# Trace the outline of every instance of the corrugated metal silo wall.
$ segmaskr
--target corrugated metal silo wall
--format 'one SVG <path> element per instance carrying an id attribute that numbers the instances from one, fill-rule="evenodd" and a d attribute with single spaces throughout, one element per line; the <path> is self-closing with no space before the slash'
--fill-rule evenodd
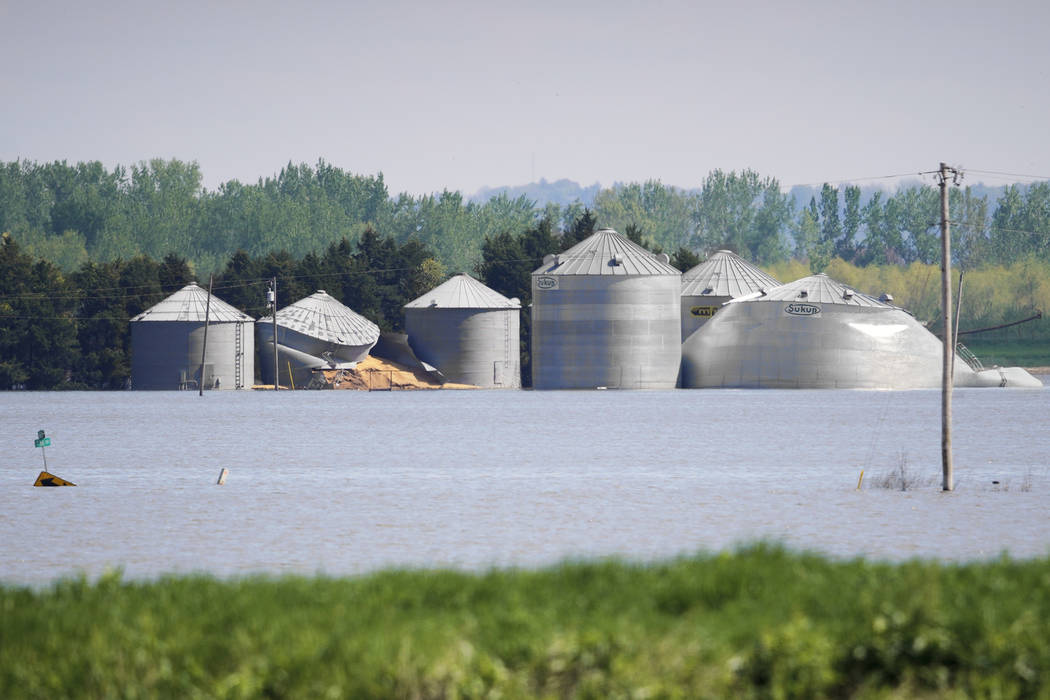
<path id="1" fill-rule="evenodd" d="M 629 276 L 557 276 L 557 288 L 537 289 L 537 275 L 533 275 L 532 377 L 534 389 L 578 389 L 599 387 L 642 389 L 670 389 L 676 386 L 681 358 L 680 277 L 675 275 Z"/>
<path id="2" fill-rule="evenodd" d="M 356 362 L 365 359 L 374 343 L 360 346 L 343 346 L 295 331 L 278 325 L 278 372 L 282 386 L 305 388 L 314 377 L 313 368 L 323 365 L 322 353 L 330 352 L 335 362 Z M 268 321 L 260 321 L 255 324 L 256 337 L 259 351 L 259 372 L 262 384 L 273 384 L 273 323 Z"/>
<path id="3" fill-rule="evenodd" d="M 708 321 L 730 297 L 692 296 L 681 296 L 681 326 L 683 343 L 694 332 Z"/>
<path id="4" fill-rule="evenodd" d="M 148 390 L 196 389 L 200 372 L 201 356 L 204 340 L 204 322 L 142 321 L 131 323 L 132 343 L 132 388 Z M 205 378 L 212 379 L 204 388 L 234 389 L 251 387 L 254 370 L 254 350 L 251 323 L 232 322 L 209 324 L 208 330 Z M 213 386 L 217 378 L 218 386 Z"/>
<path id="5" fill-rule="evenodd" d="M 818 312 L 804 317 L 785 312 L 789 302 L 755 302 L 728 304 L 683 344 L 682 386 L 686 388 L 723 387 L 762 388 L 875 388 L 894 389 L 937 388 L 941 382 L 941 342 L 902 310 L 824 304 Z M 960 359 L 956 365 L 960 379 L 967 369 Z"/>
<path id="6" fill-rule="evenodd" d="M 487 388 L 520 388 L 520 313 L 519 309 L 407 308 L 405 312 L 405 325 L 410 345 L 419 359 L 438 368 L 448 381 L 469 384 Z"/>

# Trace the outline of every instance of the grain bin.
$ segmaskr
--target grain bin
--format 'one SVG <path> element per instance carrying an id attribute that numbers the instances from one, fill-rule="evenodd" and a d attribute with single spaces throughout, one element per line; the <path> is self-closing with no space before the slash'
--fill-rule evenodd
<path id="1" fill-rule="evenodd" d="M 681 355 L 680 299 L 681 273 L 669 264 L 666 255 L 655 255 L 610 229 L 603 229 L 563 253 L 546 257 L 544 264 L 532 273 L 532 375 L 534 389 L 632 388 L 645 389 L 670 389 L 676 386 Z"/>
<path id="2" fill-rule="evenodd" d="M 151 307 L 130 320 L 132 354 L 131 369 L 131 385 L 133 389 L 156 390 L 197 389 L 201 380 L 201 362 L 204 345 L 206 311 L 208 318 L 207 345 L 204 360 L 203 384 L 205 389 L 244 389 L 252 386 L 254 375 L 254 338 L 252 330 L 253 319 L 229 304 L 212 295 L 209 305 L 207 292 L 194 282 Z"/>
<path id="3" fill-rule="evenodd" d="M 717 312 L 726 301 L 765 289 L 771 289 L 781 284 L 777 280 L 729 250 L 719 250 L 706 261 L 685 272 L 682 277 L 681 306 L 681 325 L 683 342 Z"/>
<path id="4" fill-rule="evenodd" d="M 279 380 L 282 385 L 304 388 L 313 380 L 314 369 L 350 366 L 364 359 L 379 338 L 379 329 L 376 324 L 353 311 L 322 290 L 279 310 L 277 314 L 277 343 Z M 260 374 L 264 384 L 273 384 L 274 368 L 273 343 L 273 316 L 257 320 L 256 329 L 260 358 Z"/>
<path id="5" fill-rule="evenodd" d="M 683 346 L 682 385 L 689 387 L 802 388 L 869 388 L 892 389 L 933 388 L 941 386 L 942 342 L 901 308 L 859 292 L 821 273 L 728 302 L 715 316 L 687 339 Z M 956 385 L 974 385 L 976 373 L 961 359 L 957 357 L 955 373 Z"/>
<path id="6" fill-rule="evenodd" d="M 467 274 L 459 274 L 405 305 L 405 327 L 411 349 L 420 360 L 438 369 L 447 381 L 489 388 L 520 388 L 520 302 L 516 299 L 508 299 Z"/>

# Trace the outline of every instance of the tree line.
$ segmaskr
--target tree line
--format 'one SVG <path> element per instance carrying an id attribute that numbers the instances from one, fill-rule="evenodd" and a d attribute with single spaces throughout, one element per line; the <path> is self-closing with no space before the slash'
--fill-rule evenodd
<path id="1" fill-rule="evenodd" d="M 186 258 L 171 252 L 159 261 L 144 255 L 105 262 L 86 262 L 68 275 L 54 264 L 26 253 L 12 235 L 0 234 L 0 389 L 117 389 L 129 386 L 131 351 L 130 320 L 184 286 L 198 280 Z M 215 296 L 258 318 L 268 313 L 266 294 L 271 279 L 277 277 L 279 309 L 322 288 L 386 330 L 399 330 L 403 324 L 402 306 L 444 280 L 445 270 L 427 247 L 415 240 L 399 245 L 392 238 L 379 236 L 373 229 L 366 229 L 355 245 L 344 239 L 331 245 L 322 253 L 295 257 L 284 250 L 256 256 L 238 250 L 212 282 Z"/>
<path id="2" fill-rule="evenodd" d="M 538 205 L 524 196 L 497 195 L 482 203 L 466 201 L 460 192 L 391 196 L 382 176 L 358 176 L 326 163 L 288 165 L 277 174 L 248 185 L 232 179 L 212 191 L 204 189 L 198 164 L 159 159 L 110 170 L 98 162 L 0 162 L 0 232 L 9 232 L 29 252 L 71 272 L 85 262 L 128 260 L 143 255 L 157 259 L 177 250 L 198 274 L 218 272 L 236 250 L 258 257 L 277 250 L 319 254 L 343 239 L 355 244 L 369 228 L 401 245 L 413 240 L 428 246 L 449 271 L 468 271 L 480 262 L 487 237 L 520 233 L 548 219 L 557 230 L 569 231 L 586 208 L 583 203 Z M 824 270 L 834 257 L 857 265 L 931 263 L 938 259 L 939 192 L 934 186 L 916 185 L 863 199 L 860 187 L 824 185 L 819 194 L 801 203 L 783 192 L 778 181 L 749 170 L 729 172 L 712 170 L 693 191 L 651 181 L 618 185 L 598 191 L 591 211 L 599 226 L 636 230 L 649 244 L 667 250 L 688 249 L 703 256 L 725 247 L 761 265 L 801 259 L 814 271 Z M 1050 182 L 1009 186 L 995 202 L 966 188 L 950 190 L 955 263 L 972 269 L 984 265 L 1009 265 L 1028 256 L 1050 261 Z"/>
<path id="3" fill-rule="evenodd" d="M 71 388 L 116 389 L 127 387 L 130 379 L 130 319 L 192 281 L 200 282 L 187 259 L 172 252 L 157 260 L 144 255 L 106 262 L 86 262 L 70 273 L 25 251 L 9 233 L 0 234 L 0 389 L 20 388 L 37 389 Z M 321 251 L 297 257 L 284 250 L 257 255 L 237 250 L 213 279 L 214 295 L 258 319 L 269 313 L 265 294 L 272 279 L 278 280 L 278 307 L 282 307 L 322 289 L 385 330 L 403 330 L 403 306 L 445 280 L 448 274 L 429 247 L 413 239 L 401 244 L 368 228 L 354 244 L 345 238 Z M 522 300 L 521 349 L 523 386 L 531 385 L 530 321 L 531 275 L 546 254 L 564 251 L 590 235 L 598 225 L 595 213 L 585 209 L 568 230 L 562 231 L 549 216 L 518 234 L 505 233 L 487 237 L 473 274 L 496 292 Z M 967 273 L 964 329 L 1008 322 L 1050 306 L 1050 263 L 1029 257 L 1008 266 L 989 266 Z M 858 266 L 835 258 L 827 269 L 836 279 L 873 293 L 888 291 L 922 321 L 933 323 L 939 313 L 938 266 L 921 263 Z M 804 261 L 788 260 L 765 268 L 780 280 L 788 282 L 811 272 Z M 670 256 L 671 263 L 684 272 L 701 261 L 699 256 L 683 245 Z M 1020 338 L 1037 339 L 1046 337 L 1046 324 L 1024 326 Z M 624 231 L 635 243 L 646 244 L 639 229 L 628 223 Z"/>
<path id="4" fill-rule="evenodd" d="M 191 282 L 208 285 L 196 276 L 188 259 L 172 252 L 157 260 L 144 255 L 104 262 L 86 261 L 71 273 L 26 251 L 13 236 L 5 232 L 0 239 L 0 389 L 20 388 L 35 389 L 71 388 L 114 389 L 129 386 L 131 357 L 130 319 Z M 283 249 L 256 255 L 238 249 L 211 280 L 214 295 L 257 319 L 270 314 L 266 297 L 271 280 L 277 279 L 279 309 L 321 289 L 389 332 L 403 330 L 403 306 L 443 282 L 449 274 L 429 246 L 413 238 L 401 243 L 368 227 L 353 244 L 345 237 L 319 253 L 309 252 L 299 257 Z M 471 272 L 488 285 L 506 295 L 522 299 L 527 310 L 531 295 L 530 274 L 548 253 L 563 251 L 595 232 L 597 217 L 585 209 L 564 233 L 547 217 L 518 235 L 503 234 L 485 239 L 483 258 Z M 526 312 L 523 323 L 522 346 L 526 384 L 531 373 L 529 362 L 530 326 Z M 683 249 L 671 258 L 684 270 L 700 259 Z M 626 234 L 639 243 L 644 242 L 636 229 L 628 225 Z"/>
<path id="5" fill-rule="evenodd" d="M 530 275 L 546 254 L 564 251 L 602 226 L 611 226 L 655 252 L 669 251 L 672 263 L 685 272 L 716 249 L 728 248 L 760 264 L 784 282 L 821 270 L 865 291 L 887 291 L 924 321 L 938 314 L 933 271 L 939 255 L 939 192 L 933 187 L 914 187 L 862 201 L 860 188 L 826 186 L 803 207 L 783 193 L 777 181 L 754 173 L 712 172 L 695 193 L 653 183 L 621 185 L 598 192 L 593 210 L 579 203 L 538 207 L 524 197 L 497 196 L 483 204 L 465 203 L 459 193 L 390 198 L 381 178 L 351 175 L 326 164 L 289 166 L 277 176 L 249 185 L 227 182 L 215 192 L 204 191 L 196 164 L 158 160 L 109 172 L 98 163 L 40 165 L 23 161 L 0 165 L 0 388 L 119 388 L 127 385 L 130 373 L 129 319 L 188 283 L 215 272 L 215 295 L 257 318 L 266 314 L 265 297 L 269 279 L 278 278 L 280 307 L 322 288 L 387 331 L 402 328 L 402 306 L 458 271 L 469 271 L 498 292 L 522 300 L 522 372 L 526 387 L 530 376 Z M 988 199 L 960 189 L 951 190 L 955 262 L 982 291 L 968 295 L 970 320 L 988 325 L 1010 321 L 1050 304 L 1050 183 L 1008 187 L 990 212 Z M 1025 330 L 1045 337 L 1045 322 Z"/>

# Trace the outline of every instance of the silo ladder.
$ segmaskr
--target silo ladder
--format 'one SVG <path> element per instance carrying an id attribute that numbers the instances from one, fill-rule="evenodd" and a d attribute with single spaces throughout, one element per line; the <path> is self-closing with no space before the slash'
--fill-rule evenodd
<path id="1" fill-rule="evenodd" d="M 244 384 L 242 375 L 243 359 L 243 332 L 244 324 L 238 322 L 235 337 L 235 389 L 241 389 Z"/>
<path id="2" fill-rule="evenodd" d="M 983 365 L 977 356 L 961 343 L 956 343 L 956 352 L 970 367 L 973 371 L 978 372 L 984 369 Z"/>

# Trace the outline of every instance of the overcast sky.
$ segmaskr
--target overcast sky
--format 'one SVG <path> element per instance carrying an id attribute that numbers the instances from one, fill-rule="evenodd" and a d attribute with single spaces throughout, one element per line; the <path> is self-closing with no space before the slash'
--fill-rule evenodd
<path id="1" fill-rule="evenodd" d="M 111 168 L 157 157 L 199 162 L 208 189 L 233 178 L 247 183 L 274 174 L 289 161 L 315 164 L 319 158 L 356 174 L 383 174 L 391 192 L 420 193 L 570 178 L 584 184 L 657 179 L 668 185 L 696 187 L 710 170 L 752 168 L 789 186 L 933 170 L 941 160 L 970 169 L 1046 176 L 1050 171 L 1050 4 L 1042 0 L 971 1 L 667 2 L 532 0 L 516 2 L 198 2 L 2 0 L 0 11 L 5 63 L 0 75 L 0 160 L 100 160 Z M 1005 178 L 974 173 L 967 180 L 1000 184 Z"/>

